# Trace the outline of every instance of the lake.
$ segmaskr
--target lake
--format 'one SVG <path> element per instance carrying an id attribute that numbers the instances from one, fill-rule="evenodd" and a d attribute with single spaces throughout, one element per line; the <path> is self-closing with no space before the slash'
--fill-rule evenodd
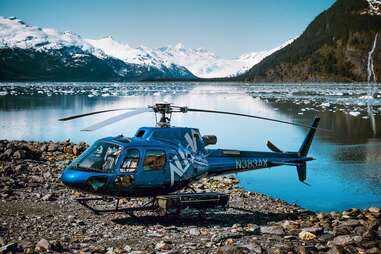
<path id="1" fill-rule="evenodd" d="M 80 132 L 81 129 L 115 114 L 98 115 L 67 122 L 58 122 L 57 119 L 64 116 L 107 108 L 140 107 L 164 101 L 191 107 L 229 111 L 281 119 L 306 124 L 312 123 L 314 116 L 318 115 L 322 118 L 321 127 L 331 129 L 331 132 L 318 131 L 309 154 L 317 159 L 308 163 L 308 185 L 298 182 L 295 167 L 285 166 L 237 174 L 242 188 L 266 194 L 315 211 L 341 211 L 352 207 L 363 208 L 371 206 L 381 206 L 381 92 L 377 85 L 357 84 L 263 84 L 160 82 L 162 83 L 0 83 L 0 139 L 49 140 L 60 141 L 68 139 L 74 142 L 84 141 L 91 143 L 100 137 L 122 134 L 132 137 L 140 126 L 154 126 L 155 120 L 153 113 L 145 113 L 93 132 Z M 308 130 L 300 127 L 253 119 L 233 116 L 195 113 L 179 114 L 173 116 L 172 125 L 195 127 L 200 129 L 201 134 L 216 134 L 218 139 L 217 147 L 233 149 L 268 151 L 266 143 L 269 139 L 280 148 L 289 151 L 297 151 Z"/>

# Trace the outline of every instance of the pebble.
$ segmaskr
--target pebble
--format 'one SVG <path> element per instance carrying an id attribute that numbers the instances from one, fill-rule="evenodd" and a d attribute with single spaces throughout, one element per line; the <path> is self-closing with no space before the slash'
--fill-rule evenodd
<path id="1" fill-rule="evenodd" d="M 308 241 L 312 240 L 316 238 L 316 235 L 308 231 L 301 231 L 298 236 L 300 237 L 298 238 L 304 241 Z"/>
<path id="2" fill-rule="evenodd" d="M 200 234 L 200 233 L 199 229 L 196 228 L 192 228 L 189 230 L 189 234 L 195 236 L 201 235 Z"/>

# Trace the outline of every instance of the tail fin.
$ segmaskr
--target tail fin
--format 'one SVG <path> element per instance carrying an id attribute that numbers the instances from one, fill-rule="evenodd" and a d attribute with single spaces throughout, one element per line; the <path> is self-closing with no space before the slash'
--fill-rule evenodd
<path id="1" fill-rule="evenodd" d="M 296 164 L 297 170 L 298 177 L 300 182 L 304 182 L 305 181 L 307 176 L 306 173 L 306 162 L 301 162 L 301 163 Z"/>
<path id="2" fill-rule="evenodd" d="M 309 131 L 298 152 L 300 155 L 301 156 L 305 156 L 307 155 L 315 133 L 319 123 L 320 119 L 319 117 L 316 117 L 312 125 L 312 127 Z M 299 173 L 299 167 L 298 169 L 298 175 Z"/>

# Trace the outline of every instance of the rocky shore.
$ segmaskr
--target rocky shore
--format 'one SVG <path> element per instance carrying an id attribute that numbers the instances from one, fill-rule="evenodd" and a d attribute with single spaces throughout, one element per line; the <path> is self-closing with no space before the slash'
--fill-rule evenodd
<path id="1" fill-rule="evenodd" d="M 151 212 L 139 212 L 138 219 L 125 214 L 95 215 L 78 204 L 75 199 L 83 194 L 68 189 L 57 178 L 67 163 L 86 149 L 87 144 L 73 144 L 68 141 L 60 143 L 50 142 L 43 143 L 20 141 L 8 141 L 2 140 L 0 144 L 0 253 L 66 252 L 71 253 L 229 253 L 381 253 L 381 212 L 379 208 L 371 208 L 363 210 L 353 209 L 339 213 L 314 213 L 301 208 L 257 193 L 247 192 L 235 187 L 237 180 L 231 177 L 223 177 L 204 179 L 193 184 L 194 189 L 201 191 L 220 191 L 230 193 L 230 207 L 225 211 L 210 211 L 202 215 L 195 211 L 190 211 L 174 216 L 161 217 Z"/>

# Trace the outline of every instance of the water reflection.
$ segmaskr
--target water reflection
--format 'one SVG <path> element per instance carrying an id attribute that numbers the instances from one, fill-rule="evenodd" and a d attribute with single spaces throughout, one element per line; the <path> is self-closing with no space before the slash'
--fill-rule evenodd
<path id="1" fill-rule="evenodd" d="M 264 85 L 260 86 L 257 94 L 254 86 L 230 84 L 226 85 L 212 84 L 182 83 L 138 84 L 131 83 L 125 84 L 79 84 L 65 83 L 63 84 L 38 84 L 31 88 L 28 84 L 2 85 L 0 89 L 8 94 L 0 97 L 0 129 L 0 138 L 36 140 L 64 140 L 68 138 L 75 142 L 85 141 L 90 143 L 99 138 L 122 133 L 129 136 L 134 134 L 138 127 L 154 125 L 155 117 L 150 113 L 142 114 L 91 133 L 82 132 L 78 130 L 112 115 L 98 115 L 69 122 L 58 122 L 57 119 L 63 116 L 108 108 L 131 107 L 139 107 L 163 101 L 194 107 L 232 111 L 269 117 L 309 124 L 318 113 L 322 119 L 321 126 L 334 132 L 318 132 L 311 149 L 311 155 L 318 159 L 309 163 L 308 176 L 309 187 L 298 182 L 295 167 L 283 167 L 239 174 L 241 186 L 249 190 L 265 193 L 316 210 L 341 210 L 351 207 L 366 207 L 372 205 L 381 206 L 381 174 L 379 168 L 381 160 L 381 116 L 375 115 L 375 136 L 369 120 L 360 116 L 354 117 L 334 107 L 321 111 L 307 103 L 297 103 L 293 100 L 287 100 L 282 94 L 290 89 L 279 84 L 280 90 L 276 90 L 273 84 L 266 90 Z M 203 134 L 215 134 L 218 138 L 217 147 L 246 150 L 268 150 L 265 145 L 268 139 L 283 150 L 296 151 L 303 142 L 307 129 L 258 120 L 231 116 L 196 113 L 180 114 L 173 115 L 172 125 L 198 127 Z M 318 93 L 322 98 L 321 88 L 313 90 L 309 84 L 307 91 Z M 331 87 L 335 94 L 341 94 L 340 85 Z M 353 92 L 355 97 L 361 92 Z M 298 85 L 298 91 L 304 90 Z M 354 91 L 361 89 L 356 86 Z M 345 86 L 345 91 L 351 90 Z"/>

